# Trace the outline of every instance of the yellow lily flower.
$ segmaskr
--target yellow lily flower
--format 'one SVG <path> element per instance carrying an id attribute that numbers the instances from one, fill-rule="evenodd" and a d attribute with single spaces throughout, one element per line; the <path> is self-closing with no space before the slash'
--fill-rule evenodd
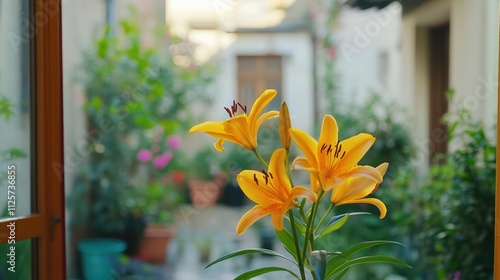
<path id="1" fill-rule="evenodd" d="M 317 194 L 306 188 L 301 186 L 296 186 L 292 188 L 286 173 L 286 168 L 285 164 L 286 156 L 286 149 L 282 148 L 274 151 L 271 157 L 268 172 L 264 171 L 260 172 L 252 170 L 245 170 L 238 174 L 237 181 L 242 190 L 248 198 L 258 204 L 243 215 L 236 227 L 236 232 L 241 235 L 245 230 L 259 219 L 270 214 L 273 225 L 276 230 L 284 230 L 283 221 L 285 215 L 288 210 L 298 206 L 298 202 L 294 199 L 298 197 L 303 197 L 311 202 L 315 202 L 317 198 Z"/>
<path id="2" fill-rule="evenodd" d="M 332 193 L 331 200 L 333 204 L 337 205 L 361 203 L 366 203 L 374 205 L 380 210 L 380 219 L 383 219 L 387 213 L 387 209 L 385 205 L 381 200 L 374 198 L 366 198 L 366 196 L 376 191 L 379 185 L 380 184 L 370 178 L 362 177 L 354 177 L 346 180 L 344 183 L 333 188 Z M 386 172 L 388 167 L 388 163 L 381 163 L 377 168 L 377 169 L 383 177 Z"/>
<path id="3" fill-rule="evenodd" d="M 262 111 L 272 100 L 277 94 L 276 90 L 268 89 L 261 94 L 254 103 L 248 116 L 246 115 L 247 107 L 233 101 L 231 108 L 224 107 L 229 116 L 229 118 L 224 121 L 209 121 L 193 126 L 189 131 L 190 133 L 199 132 L 203 132 L 218 139 L 214 144 L 215 149 L 219 151 L 224 151 L 223 144 L 225 140 L 235 143 L 249 150 L 254 150 L 257 146 L 257 137 L 259 126 L 266 120 L 280 116 L 278 111 L 270 111 L 260 115 Z M 243 113 L 236 115 L 240 109 Z"/>
<path id="4" fill-rule="evenodd" d="M 372 135 L 364 133 L 359 134 L 339 142 L 338 137 L 338 129 L 337 124 L 333 116 L 329 115 L 325 115 L 323 121 L 319 141 L 317 141 L 305 132 L 296 128 L 291 128 L 290 131 L 292 138 L 300 150 L 304 153 L 305 157 L 297 157 L 292 164 L 292 168 L 305 170 L 311 173 L 320 184 L 325 192 L 330 190 L 336 186 L 342 184 L 347 178 L 360 176 L 368 178 L 378 183 L 382 182 L 382 177 L 380 173 L 376 168 L 369 166 L 359 166 L 358 163 L 373 144 L 375 139 Z M 317 185 L 312 185 L 313 190 L 318 190 Z"/>

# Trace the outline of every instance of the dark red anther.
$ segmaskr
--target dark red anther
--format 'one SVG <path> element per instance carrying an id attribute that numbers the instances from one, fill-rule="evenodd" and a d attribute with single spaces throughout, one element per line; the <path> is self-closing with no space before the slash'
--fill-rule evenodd
<path id="1" fill-rule="evenodd" d="M 258 186 L 259 184 L 258 180 L 255 173 L 254 176 L 254 181 Z"/>
<path id="2" fill-rule="evenodd" d="M 229 115 L 229 117 L 233 117 L 233 116 L 230 110 L 228 109 L 230 108 L 225 107 L 224 108 Z"/>
<path id="3" fill-rule="evenodd" d="M 237 104 L 243 111 L 245 114 L 247 112 L 246 109 L 248 107 L 244 106 L 244 108 L 241 104 L 241 103 L 238 102 Z"/>
<path id="4" fill-rule="evenodd" d="M 327 147 L 325 142 L 322 146 L 321 150 L 321 154 L 326 147 Z"/>

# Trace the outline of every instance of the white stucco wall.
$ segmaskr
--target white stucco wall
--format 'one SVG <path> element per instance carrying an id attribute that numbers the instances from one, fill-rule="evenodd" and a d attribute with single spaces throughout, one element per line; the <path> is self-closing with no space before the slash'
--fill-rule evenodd
<path id="1" fill-rule="evenodd" d="M 487 127 L 491 127 L 496 121 L 497 107 L 497 95 L 498 31 L 498 0 L 477 1 L 473 0 L 438 0 L 427 2 L 404 16 L 402 30 L 403 37 L 402 44 L 403 55 L 402 82 L 401 92 L 406 96 L 402 100 L 408 107 L 408 111 L 412 117 L 409 124 L 412 129 L 413 138 L 418 148 L 418 156 L 415 165 L 420 173 L 424 174 L 428 167 L 428 148 L 431 144 L 429 138 L 429 84 L 428 73 L 429 69 L 427 36 L 429 28 L 450 21 L 450 63 L 449 84 L 450 88 L 455 90 L 455 99 L 450 105 L 449 111 L 461 108 L 469 109 L 474 119 L 482 121 Z M 455 147 L 452 142 L 451 148 Z"/>
<path id="2" fill-rule="evenodd" d="M 338 23 L 333 32 L 333 36 L 338 47 L 337 51 L 336 70 L 339 76 L 338 91 L 344 100 L 348 101 L 363 102 L 371 92 L 375 92 L 389 100 L 400 100 L 402 94 L 400 89 L 401 83 L 401 7 L 399 3 L 394 3 L 381 10 L 374 9 L 362 10 L 343 7 L 338 16 Z"/>

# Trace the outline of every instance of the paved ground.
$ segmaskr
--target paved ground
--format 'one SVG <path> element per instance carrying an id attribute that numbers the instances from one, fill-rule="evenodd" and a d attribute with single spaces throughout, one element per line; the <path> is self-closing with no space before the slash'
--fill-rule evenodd
<path id="1" fill-rule="evenodd" d="M 188 206 L 182 207 L 177 220 L 177 236 L 169 246 L 169 251 L 167 257 L 167 263 L 163 266 L 153 266 L 134 260 L 123 267 L 116 268 L 120 271 L 126 271 L 137 276 L 130 277 L 116 277 L 120 279 L 142 280 L 144 279 L 159 280 L 230 280 L 242 273 L 257 268 L 268 266 L 278 266 L 289 265 L 286 261 L 273 257 L 256 255 L 252 257 L 242 256 L 219 263 L 208 269 L 203 269 L 209 262 L 229 252 L 241 249 L 259 247 L 258 231 L 252 228 L 242 235 L 237 235 L 234 228 L 241 217 L 252 205 L 248 205 L 240 208 L 220 206 L 198 209 Z M 287 274 L 273 273 L 266 276 L 253 278 L 259 280 L 276 279 L 281 280 L 290 279 Z M 211 248 L 208 257 L 209 261 L 200 259 L 200 255 L 203 248 Z M 281 253 L 286 254 L 279 243 L 275 241 L 275 249 Z M 139 270 L 143 276 L 137 275 Z"/>

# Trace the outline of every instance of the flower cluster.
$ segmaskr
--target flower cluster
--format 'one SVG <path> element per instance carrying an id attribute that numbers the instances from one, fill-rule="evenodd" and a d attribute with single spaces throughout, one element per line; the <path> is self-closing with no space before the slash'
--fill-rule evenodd
<path id="1" fill-rule="evenodd" d="M 265 169 L 260 171 L 252 170 L 243 170 L 237 176 L 238 185 L 249 199 L 257 204 L 243 216 L 236 227 L 237 234 L 243 234 L 254 222 L 270 214 L 272 223 L 280 240 L 295 260 L 291 260 L 299 268 L 300 278 L 292 271 L 282 268 L 271 268 L 252 271 L 256 275 L 278 270 L 289 272 L 298 279 L 305 279 L 305 270 L 309 269 L 314 279 L 339 279 L 350 265 L 362 263 L 367 260 L 360 260 L 356 263 L 349 263 L 350 256 L 338 252 L 327 261 L 330 252 L 315 250 L 315 240 L 340 228 L 348 220 L 349 214 L 333 217 L 329 223 L 324 223 L 334 206 L 345 204 L 364 203 L 375 205 L 379 210 L 381 219 L 385 217 L 387 210 L 385 205 L 381 200 L 368 196 L 376 191 L 388 168 L 388 162 L 375 167 L 358 164 L 376 140 L 372 135 L 364 133 L 342 140 L 338 139 L 338 128 L 335 118 L 329 114 L 324 116 L 318 141 L 301 129 L 292 127 L 286 103 L 282 103 L 279 111 L 262 112 L 278 92 L 270 89 L 263 92 L 253 105 L 247 116 L 247 107 L 234 101 L 231 107 L 225 108 L 230 117 L 223 121 L 210 121 L 199 124 L 191 128 L 190 132 L 204 132 L 218 139 L 213 146 L 218 151 L 224 151 L 223 141 L 230 141 L 253 152 Z M 279 131 L 283 148 L 275 149 L 268 163 L 259 155 L 257 137 L 259 128 L 264 121 L 279 116 Z M 292 179 L 291 170 L 303 170 L 309 172 L 310 188 L 295 185 Z M 296 157 L 290 164 L 289 151 L 292 140 L 304 155 Z M 329 199 L 331 203 L 325 214 L 318 216 L 319 204 L 324 199 Z M 227 258 L 256 252 L 251 250 L 243 250 L 215 260 L 211 265 Z M 405 264 L 392 258 L 384 257 L 377 261 Z M 267 254 L 278 255 L 274 252 L 258 250 Z M 316 223 L 317 216 L 322 218 Z M 303 241 L 303 245 L 299 246 L 299 241 Z M 284 224 L 286 220 L 288 228 Z"/>

